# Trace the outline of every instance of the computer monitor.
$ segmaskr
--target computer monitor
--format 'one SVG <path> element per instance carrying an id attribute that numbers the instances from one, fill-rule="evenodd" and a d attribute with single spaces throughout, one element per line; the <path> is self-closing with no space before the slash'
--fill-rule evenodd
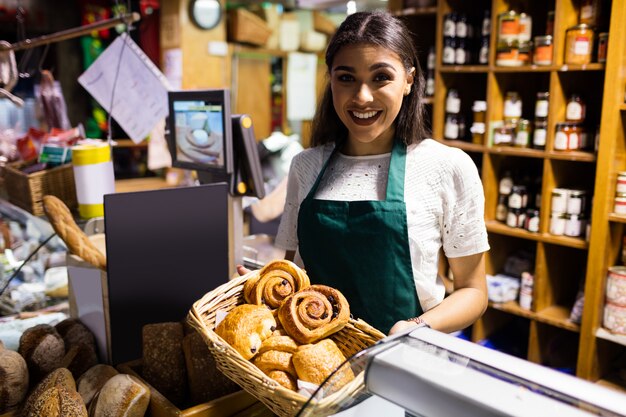
<path id="1" fill-rule="evenodd" d="M 168 141 L 173 167 L 209 172 L 225 180 L 233 171 L 232 138 L 232 128 L 230 108 L 230 94 L 227 89 L 214 90 L 172 91 L 168 93 L 169 109 L 168 125 L 169 135 Z"/>
<path id="2" fill-rule="evenodd" d="M 234 196 L 253 196 L 262 199 L 265 195 L 263 177 L 256 139 L 250 116 L 244 114 L 231 116 L 229 90 L 216 90 L 178 91 L 168 93 L 170 115 L 168 119 L 167 138 L 173 166 L 197 171 L 199 180 L 203 184 L 225 182 L 229 184 L 230 194 Z"/>

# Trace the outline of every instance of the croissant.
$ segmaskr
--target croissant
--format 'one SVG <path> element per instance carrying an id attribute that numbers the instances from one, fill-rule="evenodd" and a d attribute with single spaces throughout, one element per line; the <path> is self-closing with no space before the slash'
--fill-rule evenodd
<path id="1" fill-rule="evenodd" d="M 333 392 L 340 388 L 347 383 L 354 379 L 354 374 L 351 368 L 347 365 L 340 367 L 345 361 L 345 357 L 332 339 L 324 339 L 319 342 L 314 344 L 300 346 L 297 351 L 293 354 L 292 360 L 299 379 L 305 381 L 320 385 L 337 369 L 341 368 L 334 374 L 329 384 L 330 392 Z"/>
<path id="2" fill-rule="evenodd" d="M 350 315 L 349 304 L 341 292 L 331 287 L 320 285 L 313 285 L 288 297 L 281 305 L 278 311 L 279 320 L 285 331 L 300 344 L 314 343 L 340 330 L 348 323 Z"/>
<path id="3" fill-rule="evenodd" d="M 298 345 L 290 336 L 274 335 L 263 341 L 258 355 L 254 357 L 252 361 L 260 370 L 286 388 L 297 392 L 297 383 L 296 385 L 297 375 L 292 360 L 293 353 L 298 349 Z"/>
<path id="4" fill-rule="evenodd" d="M 305 271 L 292 262 L 287 260 L 276 260 L 267 264 L 260 270 L 258 274 L 248 279 L 245 284 L 243 290 L 245 299 L 247 303 L 259 305 L 265 304 L 272 309 L 278 308 L 285 298 L 294 293 L 310 285 L 310 281 Z"/>
<path id="5" fill-rule="evenodd" d="M 221 337 L 243 356 L 245 360 L 249 360 L 257 354 L 263 341 L 269 337 L 276 328 L 276 321 L 271 312 L 267 307 L 247 304 L 243 304 L 234 308 L 215 329 L 215 333 Z"/>

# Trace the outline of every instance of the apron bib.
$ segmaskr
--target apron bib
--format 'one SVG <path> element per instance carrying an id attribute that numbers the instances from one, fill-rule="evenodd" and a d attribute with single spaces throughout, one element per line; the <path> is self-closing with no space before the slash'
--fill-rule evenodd
<path id="1" fill-rule="evenodd" d="M 392 150 L 385 201 L 342 201 L 320 200 L 314 198 L 321 181 L 330 161 L 337 151 L 338 145 L 323 167 L 309 193 L 300 206 L 298 221 L 299 252 L 312 283 L 328 285 L 341 291 L 348 300 L 352 314 L 386 334 L 397 321 L 421 315 L 422 311 L 416 292 L 413 276 L 409 245 L 404 189 L 406 146 L 396 139 Z"/>

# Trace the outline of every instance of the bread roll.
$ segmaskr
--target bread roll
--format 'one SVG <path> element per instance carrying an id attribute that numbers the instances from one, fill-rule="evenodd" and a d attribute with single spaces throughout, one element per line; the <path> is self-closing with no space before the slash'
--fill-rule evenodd
<path id="1" fill-rule="evenodd" d="M 111 366 L 104 364 L 99 364 L 92 367 L 81 375 L 77 382 L 77 388 L 86 406 L 88 406 L 96 394 L 109 379 L 118 374 L 117 370 Z"/>
<path id="2" fill-rule="evenodd" d="M 250 277 L 243 286 L 244 297 L 247 303 L 259 305 L 266 305 L 271 309 L 275 309 L 279 307 L 283 300 L 292 294 L 310 285 L 310 280 L 306 273 L 293 262 L 286 260 L 278 260 L 267 263 L 257 274 Z"/>
<path id="3" fill-rule="evenodd" d="M 187 370 L 188 381 L 192 404 L 197 404 L 204 403 L 231 393 L 241 390 L 239 386 L 228 378 L 218 370 L 214 359 L 208 347 L 201 334 L 196 331 L 185 336 L 183 343 L 183 348 Z"/>
<path id="4" fill-rule="evenodd" d="M 40 381 L 45 376 L 56 368 L 60 367 L 65 354 L 65 345 L 63 340 L 54 327 L 46 324 L 41 324 L 30 328 L 25 331 L 20 338 L 18 351 L 25 360 L 29 369 L 31 379 L 31 383 Z"/>
<path id="5" fill-rule="evenodd" d="M 243 356 L 244 359 L 249 360 L 257 354 L 263 341 L 270 336 L 276 328 L 276 321 L 273 316 L 271 311 L 265 306 L 243 304 L 234 308 L 216 328 L 215 332 Z"/>
<path id="6" fill-rule="evenodd" d="M 28 391 L 29 381 L 28 369 L 25 361 L 22 356 L 18 353 L 4 348 L 2 342 L 0 342 L 0 414 L 1 414 L 16 406 L 23 401 Z"/>
<path id="7" fill-rule="evenodd" d="M 24 417 L 88 417 L 88 413 L 80 395 L 76 391 L 68 389 L 64 386 L 60 385 L 56 385 L 48 389 L 41 394 L 30 409 L 27 414 L 23 414 Z"/>
<path id="8" fill-rule="evenodd" d="M 89 413 L 90 417 L 144 417 L 150 401 L 150 393 L 149 389 L 133 376 L 125 374 L 118 374 L 107 381 L 93 400 L 90 405 Z"/>
<path id="9" fill-rule="evenodd" d="M 279 320 L 284 329 L 293 339 L 302 344 L 314 343 L 340 330 L 348 323 L 350 316 L 349 304 L 341 292 L 331 287 L 323 285 L 313 285 L 288 297 L 281 305 L 278 311 Z"/>
<path id="10" fill-rule="evenodd" d="M 25 416 L 29 415 L 35 404 L 44 392 L 55 386 L 61 386 L 70 391 L 76 391 L 76 383 L 70 371 L 65 368 L 58 368 L 46 376 L 32 391 L 29 395 L 24 405 L 22 415 Z"/>
<path id="11" fill-rule="evenodd" d="M 325 381 L 327 377 L 342 365 L 345 361 L 345 357 L 334 342 L 330 339 L 324 339 L 319 342 L 314 344 L 300 346 L 293 356 L 292 360 L 299 379 L 305 381 L 320 385 Z M 334 375 L 330 385 L 332 388 L 331 392 L 337 390 L 355 378 L 351 368 L 346 364 Z"/>
<path id="12" fill-rule="evenodd" d="M 187 390 L 186 366 L 182 348 L 183 332 L 183 324 L 176 322 L 144 325 L 142 333 L 143 347 L 143 368 L 142 373 L 147 382 L 176 405 L 180 405 L 185 398 Z"/>
<path id="13" fill-rule="evenodd" d="M 81 322 L 77 319 L 70 318 L 58 323 L 55 328 L 61 336 L 65 344 L 66 354 L 62 365 L 68 368 L 76 379 L 80 377 L 84 372 L 98 363 L 95 340 L 93 333 Z"/>

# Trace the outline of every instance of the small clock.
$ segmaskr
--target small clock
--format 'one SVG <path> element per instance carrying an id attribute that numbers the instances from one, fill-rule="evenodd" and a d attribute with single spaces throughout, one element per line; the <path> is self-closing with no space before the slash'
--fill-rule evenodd
<path id="1" fill-rule="evenodd" d="M 189 7 L 189 14 L 192 22 L 198 27 L 206 30 L 214 28 L 218 25 L 222 17 L 222 8 L 219 0 L 190 0 Z"/>

